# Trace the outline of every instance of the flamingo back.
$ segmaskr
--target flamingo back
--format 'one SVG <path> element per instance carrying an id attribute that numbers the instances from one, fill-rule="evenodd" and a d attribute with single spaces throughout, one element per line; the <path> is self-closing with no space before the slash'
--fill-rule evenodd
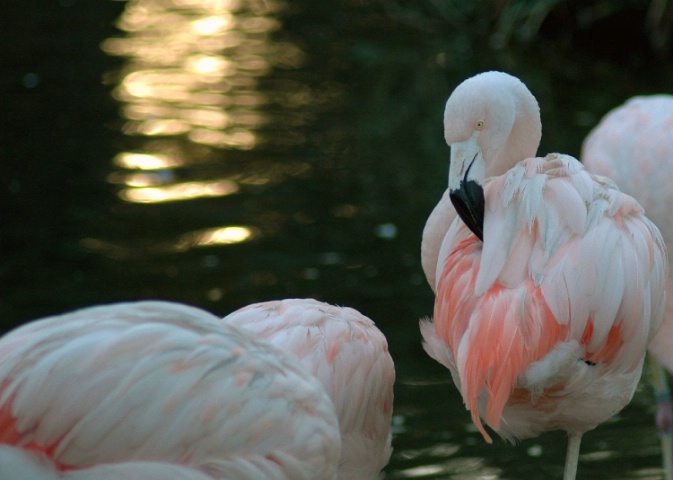
<path id="1" fill-rule="evenodd" d="M 385 337 L 370 318 L 351 308 L 334 306 L 311 299 L 289 299 L 253 304 L 230 314 L 221 321 L 226 324 L 232 324 L 256 334 L 288 353 L 295 355 L 305 367 L 315 375 L 327 391 L 335 406 L 342 438 L 342 453 L 339 469 L 339 479 L 360 480 L 373 479 L 388 462 L 391 454 L 391 422 L 393 403 L 394 366 Z"/>
<path id="2" fill-rule="evenodd" d="M 152 464 L 158 469 L 194 470 L 194 478 L 256 479 L 334 478 L 341 447 L 334 410 L 321 385 L 295 360 L 265 342 L 259 341 L 233 326 L 219 324 L 219 319 L 197 308 L 164 302 L 139 302 L 89 308 L 33 322 L 5 335 L 0 341 L 0 440 L 6 455 L 10 446 L 50 461 L 53 469 L 83 479 L 87 470 L 114 471 L 132 463 L 142 464 L 150 473 Z"/>

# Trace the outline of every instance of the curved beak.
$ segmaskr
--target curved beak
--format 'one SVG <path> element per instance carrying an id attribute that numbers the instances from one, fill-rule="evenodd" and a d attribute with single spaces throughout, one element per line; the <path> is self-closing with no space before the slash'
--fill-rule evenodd
<path id="1" fill-rule="evenodd" d="M 479 239 L 483 242 L 483 229 L 485 202 L 483 187 L 485 166 L 483 158 L 477 142 L 479 132 L 475 132 L 467 141 L 451 144 L 451 152 L 449 176 L 449 190 L 450 198 L 459 216 L 466 225 Z"/>

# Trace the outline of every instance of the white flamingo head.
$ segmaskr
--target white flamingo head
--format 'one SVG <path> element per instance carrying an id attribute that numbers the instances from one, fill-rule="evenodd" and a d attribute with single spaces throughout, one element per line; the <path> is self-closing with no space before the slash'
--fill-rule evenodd
<path id="1" fill-rule="evenodd" d="M 449 191 L 451 200 L 459 216 L 478 238 L 483 239 L 484 194 L 483 184 L 486 177 L 503 174 L 521 160 L 535 156 L 541 136 L 541 121 L 537 102 L 525 85 L 515 77 L 501 72 L 490 71 L 474 76 L 464 81 L 453 91 L 446 104 L 444 119 L 444 137 L 451 150 L 449 177 Z"/>

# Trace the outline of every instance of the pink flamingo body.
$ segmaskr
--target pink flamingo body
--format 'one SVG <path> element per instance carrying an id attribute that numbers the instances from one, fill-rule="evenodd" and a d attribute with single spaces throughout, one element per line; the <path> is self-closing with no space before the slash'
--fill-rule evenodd
<path id="1" fill-rule="evenodd" d="M 0 480 L 21 478 L 83 480 L 116 479 L 280 479 L 335 479 L 340 450 L 340 438 L 335 411 L 321 384 L 292 357 L 201 310 L 167 302 L 137 302 L 89 308 L 32 322 L 3 336 L 0 345 Z"/>
<path id="2" fill-rule="evenodd" d="M 431 216 L 424 232 L 423 267 L 436 295 L 433 322 L 421 322 L 426 351 L 450 370 L 451 375 L 485 440 L 490 441 L 482 420 L 507 440 L 532 437 L 549 430 L 562 429 L 570 434 L 564 479 L 575 479 L 581 435 L 614 415 L 630 401 L 640 378 L 646 348 L 661 323 L 664 310 L 665 248 L 659 232 L 634 199 L 620 192 L 609 179 L 590 175 L 575 158 L 559 154 L 534 159 L 541 135 L 538 104 L 520 80 L 499 72 L 489 72 L 470 78 L 457 87 L 447 102 L 445 114 L 445 137 L 451 148 L 448 197 L 459 207 L 460 220 L 445 195 Z M 442 211 L 453 221 L 447 231 Z"/>
<path id="3" fill-rule="evenodd" d="M 312 372 L 322 384 L 333 402 L 339 422 L 342 444 L 342 451 L 338 473 L 341 480 L 373 480 L 388 462 L 391 454 L 391 423 L 393 402 L 394 366 L 385 337 L 376 327 L 373 321 L 352 308 L 334 306 L 311 299 L 291 299 L 253 304 L 230 314 L 222 320 L 225 324 L 233 324 L 268 341 L 285 352 L 295 355 L 306 369 Z"/>
<path id="4" fill-rule="evenodd" d="M 608 113 L 586 139 L 582 147 L 581 160 L 590 171 L 609 177 L 614 180 L 621 190 L 637 199 L 650 219 L 658 226 L 669 251 L 673 250 L 673 95 L 654 95 L 647 97 L 634 97 L 618 108 Z M 669 273 L 666 314 L 662 327 L 649 346 L 649 350 L 669 371 L 673 372 L 673 282 L 669 260 Z"/>
<path id="5" fill-rule="evenodd" d="M 608 113 L 586 138 L 582 150 L 581 159 L 589 170 L 612 178 L 624 192 L 634 197 L 640 202 L 648 216 L 659 228 L 669 252 L 673 251 L 673 188 L 671 184 L 673 180 L 673 95 L 653 95 L 633 97 L 624 104 Z M 658 365 L 653 364 L 653 377 L 658 406 L 657 425 L 661 433 L 665 476 L 667 480 L 673 480 L 673 406 L 665 375 Z M 669 256 L 669 274 L 666 290 L 667 297 L 665 317 L 662 326 L 649 345 L 648 350 L 669 372 L 673 372 L 673 284 L 671 258 Z"/>

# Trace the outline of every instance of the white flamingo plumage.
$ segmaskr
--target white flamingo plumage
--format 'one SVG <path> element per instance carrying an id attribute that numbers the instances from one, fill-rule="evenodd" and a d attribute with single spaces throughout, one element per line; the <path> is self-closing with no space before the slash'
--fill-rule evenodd
<path id="1" fill-rule="evenodd" d="M 240 327 L 270 342 L 285 352 L 294 354 L 303 365 L 317 377 L 326 389 L 335 406 L 342 439 L 342 452 L 338 471 L 340 480 L 373 480 L 388 462 L 391 454 L 391 421 L 393 404 L 394 364 L 385 337 L 370 319 L 353 308 L 335 306 L 311 299 L 290 299 L 252 304 L 225 317 L 222 322 Z"/>
<path id="2" fill-rule="evenodd" d="M 335 479 L 340 455 L 340 436 L 334 408 L 322 385 L 295 358 L 202 310 L 169 302 L 137 302 L 94 307 L 31 322 L 0 338 L 0 479 L 89 480 L 125 479 L 256 480 Z"/>
<path id="3" fill-rule="evenodd" d="M 621 190 L 637 199 L 647 215 L 659 227 L 670 254 L 673 250 L 673 96 L 661 94 L 634 97 L 606 114 L 586 138 L 582 147 L 581 159 L 589 171 L 612 178 Z M 652 362 L 655 393 L 658 405 L 656 422 L 662 436 L 662 448 L 666 480 L 673 480 L 673 406 L 665 375 L 660 366 Z M 669 274 L 666 291 L 667 297 L 665 318 L 661 328 L 650 344 L 648 350 L 669 372 L 673 372 L 673 271 L 671 263 L 673 258 L 669 255 Z"/>
<path id="4" fill-rule="evenodd" d="M 422 253 L 425 272 L 437 295 L 433 322 L 421 322 L 426 351 L 449 369 L 479 430 L 489 440 L 482 419 L 501 436 L 510 440 L 536 436 L 544 431 L 562 429 L 570 434 L 564 479 L 575 479 L 581 435 L 611 417 L 630 401 L 639 380 L 647 345 L 660 326 L 664 311 L 664 292 L 667 269 L 665 248 L 659 232 L 634 199 L 620 192 L 609 179 L 590 175 L 575 158 L 559 154 L 534 159 L 541 135 L 539 109 L 536 100 L 520 80 L 500 72 L 489 72 L 470 78 L 457 87 L 447 102 L 444 121 L 446 142 L 452 147 L 448 195 L 438 204 L 425 227 Z M 459 221 L 451 203 L 457 206 Z"/>

